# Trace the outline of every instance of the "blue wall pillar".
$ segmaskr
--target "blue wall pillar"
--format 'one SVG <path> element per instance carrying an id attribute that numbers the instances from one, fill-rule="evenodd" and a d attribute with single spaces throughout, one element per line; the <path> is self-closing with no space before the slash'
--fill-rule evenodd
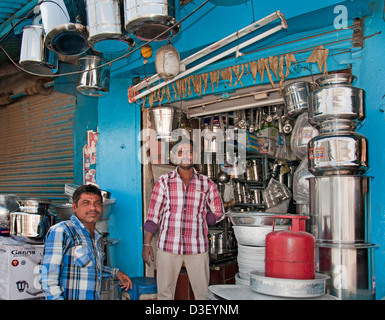
<path id="1" fill-rule="evenodd" d="M 140 149 L 140 142 L 137 138 L 140 130 L 141 111 L 139 106 L 135 104 L 129 104 L 127 100 L 127 90 L 131 83 L 126 79 L 111 80 L 110 91 L 108 96 L 100 98 L 98 104 L 99 139 L 97 149 L 96 181 L 102 189 L 108 190 L 116 201 L 112 215 L 109 221 L 110 239 L 119 239 L 120 243 L 111 248 L 111 256 L 112 264 L 131 276 L 143 276 L 143 262 L 141 257 L 142 247 L 142 205 L 141 166 L 137 154 Z"/>

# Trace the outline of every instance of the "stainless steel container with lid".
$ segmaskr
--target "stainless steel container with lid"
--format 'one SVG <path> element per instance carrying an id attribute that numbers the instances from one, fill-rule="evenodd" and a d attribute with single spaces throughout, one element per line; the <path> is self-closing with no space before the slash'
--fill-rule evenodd
<path id="1" fill-rule="evenodd" d="M 342 300 L 375 300 L 375 279 L 374 256 L 374 251 L 378 246 L 371 244 L 327 244 L 323 243 L 316 246 L 317 257 L 316 266 L 316 271 L 322 273 L 331 277 L 326 282 L 326 293 L 337 297 Z"/>
<path id="2" fill-rule="evenodd" d="M 122 21 L 120 6 L 121 0 L 86 0 L 86 5 L 87 19 L 89 31 L 89 42 L 91 46 L 95 51 L 107 54 L 116 54 L 123 53 L 131 49 L 134 44 L 134 40 L 123 32 Z"/>
<path id="3" fill-rule="evenodd" d="M 97 97 L 107 95 L 109 91 L 110 77 L 110 66 L 108 65 L 106 60 L 98 56 L 90 55 L 83 57 L 79 59 L 79 68 L 82 72 L 78 74 L 76 90 L 84 95 Z"/>
<path id="4" fill-rule="evenodd" d="M 86 20 L 85 4 L 84 1 L 56 0 L 51 0 L 49 1 L 41 1 L 40 6 L 40 10 L 43 24 L 46 36 L 45 39 L 45 44 L 48 48 L 50 50 L 58 54 L 67 55 L 78 55 L 85 52 L 89 47 L 88 39 L 89 35 Z"/>
<path id="5" fill-rule="evenodd" d="M 311 92 L 308 97 L 308 101 L 309 123 L 315 126 L 319 126 L 323 122 L 328 120 L 343 119 L 354 121 L 356 122 L 364 119 L 364 92 L 362 89 L 355 87 L 350 84 L 352 81 L 348 80 L 352 76 L 340 75 L 332 75 L 323 77 L 317 80 L 321 87 Z"/>
<path id="6" fill-rule="evenodd" d="M 317 136 L 311 139 L 308 144 L 308 170 L 314 175 L 355 174 L 363 174 L 369 169 L 368 164 L 368 143 L 366 138 L 361 134 L 351 131 L 340 131 L 333 133 L 321 133 Z"/>
<path id="7" fill-rule="evenodd" d="M 22 30 L 22 40 L 20 54 L 20 58 L 19 62 L 22 67 L 28 71 L 44 75 L 51 75 L 55 74 L 58 70 L 58 56 L 53 52 L 49 50 L 44 44 L 45 39 L 43 26 L 39 25 L 31 25 L 25 26 Z"/>
<path id="8" fill-rule="evenodd" d="M 151 40 L 156 37 L 157 41 L 165 40 L 174 36 L 180 31 L 180 25 L 174 26 L 176 22 L 176 15 L 179 8 L 179 1 L 173 0 L 124 0 L 124 14 L 125 28 L 129 34 L 132 34 L 136 37 L 142 40 Z"/>
<path id="9" fill-rule="evenodd" d="M 310 85 L 309 82 L 303 81 L 299 81 L 288 85 L 284 88 L 282 92 L 286 107 L 287 111 L 289 117 L 293 118 L 308 110 L 308 97 L 310 89 Z"/>
<path id="10" fill-rule="evenodd" d="M 313 234 L 319 243 L 365 243 L 370 242 L 370 177 L 353 175 L 335 175 L 333 176 L 321 176 L 309 178 L 309 208 L 312 224 L 312 228 Z"/>

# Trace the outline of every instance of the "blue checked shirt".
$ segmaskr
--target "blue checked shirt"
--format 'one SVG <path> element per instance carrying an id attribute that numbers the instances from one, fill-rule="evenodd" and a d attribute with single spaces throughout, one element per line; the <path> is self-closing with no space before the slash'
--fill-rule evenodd
<path id="1" fill-rule="evenodd" d="M 114 279 L 119 269 L 102 266 L 103 254 L 101 248 L 101 235 L 96 229 L 94 238 L 83 224 L 75 215 L 72 215 L 70 220 L 61 222 L 51 227 L 45 239 L 44 255 L 41 270 L 41 276 L 42 288 L 48 300 L 66 299 L 67 300 L 100 300 L 101 290 L 101 282 L 103 276 L 112 276 Z"/>

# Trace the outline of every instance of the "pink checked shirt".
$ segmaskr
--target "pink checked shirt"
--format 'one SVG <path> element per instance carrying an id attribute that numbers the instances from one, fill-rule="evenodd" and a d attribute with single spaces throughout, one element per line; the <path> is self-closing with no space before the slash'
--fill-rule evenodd
<path id="1" fill-rule="evenodd" d="M 200 174 L 195 171 L 193 176 L 187 185 L 184 184 L 176 168 L 175 170 L 167 174 L 162 175 L 156 183 L 151 198 L 145 229 L 153 233 L 156 233 L 157 228 L 153 226 L 160 226 L 160 231 L 158 241 L 158 246 L 161 250 L 177 254 L 196 254 L 208 251 L 208 228 L 206 220 L 207 211 L 209 208 L 219 222 L 223 217 L 224 213 L 221 199 L 215 184 L 206 176 Z"/>

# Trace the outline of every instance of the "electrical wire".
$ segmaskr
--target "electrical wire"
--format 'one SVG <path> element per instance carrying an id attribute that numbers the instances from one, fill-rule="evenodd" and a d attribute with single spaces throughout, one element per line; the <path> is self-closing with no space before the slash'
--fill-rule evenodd
<path id="1" fill-rule="evenodd" d="M 199 10 L 211 0 L 207 0 L 200 5 L 189 14 L 185 17 L 152 39 L 144 43 L 140 46 L 121 56 L 110 61 L 90 69 L 59 74 L 47 75 L 35 73 L 27 70 L 23 68 L 13 60 L 2 46 L 0 44 L 0 48 L 5 54 L 12 63 L 20 70 L 32 75 L 43 77 L 47 77 L 52 78 L 64 76 L 77 74 L 96 69 L 101 68 L 107 65 L 110 65 L 115 62 L 122 59 L 127 57 L 135 52 L 139 50 L 144 46 L 155 41 L 164 34 L 168 32 L 179 25 Z M 12 31 L 17 24 L 21 22 L 19 19 L 18 23 L 6 34 L 8 35 L 10 31 Z M 34 9 L 28 13 L 26 17 L 21 20 L 27 19 L 27 17 Z"/>

